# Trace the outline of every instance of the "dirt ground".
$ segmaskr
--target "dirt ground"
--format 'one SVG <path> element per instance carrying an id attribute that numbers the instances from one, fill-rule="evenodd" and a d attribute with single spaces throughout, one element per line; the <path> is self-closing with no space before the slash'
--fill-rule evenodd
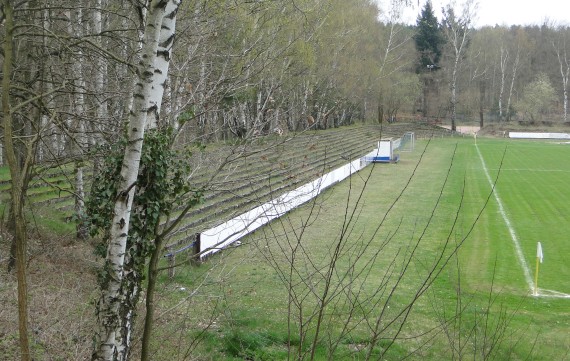
<path id="1" fill-rule="evenodd" d="M 481 127 L 477 126 L 457 126 L 456 129 L 457 132 L 464 134 L 473 134 L 479 131 Z M 451 126 L 449 125 L 442 125 L 442 127 L 447 129 L 451 129 Z"/>

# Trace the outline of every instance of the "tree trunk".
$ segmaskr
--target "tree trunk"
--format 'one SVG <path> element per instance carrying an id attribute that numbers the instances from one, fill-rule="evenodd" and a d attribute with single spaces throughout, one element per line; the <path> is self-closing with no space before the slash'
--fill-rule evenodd
<path id="1" fill-rule="evenodd" d="M 566 84 L 564 86 L 564 114 L 562 120 L 563 118 L 563 120 L 565 124 L 568 120 L 568 89 L 565 89 L 568 87 L 568 83 L 566 80 Z"/>
<path id="2" fill-rule="evenodd" d="M 424 85 L 422 91 L 422 115 L 425 119 L 428 115 L 428 87 L 430 83 L 430 82 L 426 75 L 424 78 Z"/>
<path id="3" fill-rule="evenodd" d="M 505 84 L 506 72 L 506 68 L 508 57 L 508 51 L 501 47 L 500 63 L 501 79 L 498 103 L 499 109 L 499 121 L 503 121 L 504 116 L 503 109 L 503 100 Z"/>
<path id="4" fill-rule="evenodd" d="M 452 78 L 450 88 L 451 86 L 451 129 L 452 131 L 456 131 L 456 115 L 457 99 L 456 90 L 458 61 L 457 57 L 455 62 L 452 74 Z"/>
<path id="5" fill-rule="evenodd" d="M 163 246 L 163 238 L 158 237 L 155 241 L 155 250 L 151 255 L 151 256 L 148 268 L 148 283 L 146 297 L 146 315 L 145 319 L 141 349 L 141 361 L 148 361 L 150 358 L 150 342 L 151 334 L 154 324 L 154 317 L 155 305 L 154 298 L 158 273 L 158 263 L 161 253 L 160 251 Z"/>
<path id="6" fill-rule="evenodd" d="M 105 124 L 109 122 L 108 115 L 108 101 L 93 97 L 95 102 L 94 107 L 95 111 L 94 118 L 98 121 L 91 123 L 91 127 L 90 145 L 94 147 L 103 143 L 98 123 Z M 101 57 L 96 57 L 93 77 L 94 94 L 104 94 L 107 84 L 106 78 L 108 67 L 107 61 Z M 101 35 L 104 29 L 103 10 L 105 5 L 103 0 L 95 0 L 95 8 L 92 13 L 93 32 Z M 93 174 L 96 174 L 101 165 L 101 157 L 95 156 L 92 161 Z M 103 36 L 99 35 L 96 40 L 98 45 L 103 49 L 105 45 Z"/>
<path id="7" fill-rule="evenodd" d="M 507 120 L 510 120 L 511 112 L 510 110 L 512 97 L 516 78 L 516 75 L 520 59 L 520 49 L 519 49 L 515 58 L 513 65 L 513 71 L 510 88 L 509 93 L 506 110 L 507 112 Z"/>
<path id="8" fill-rule="evenodd" d="M 480 80 L 479 85 L 479 115 L 480 125 L 479 123 L 480 128 L 484 128 L 484 111 L 485 91 L 485 84 L 484 80 Z"/>
<path id="9" fill-rule="evenodd" d="M 562 55 L 560 49 L 555 47 L 559 63 L 562 83 L 563 97 L 563 111 L 564 109 L 563 118 L 563 122 L 567 123 L 568 105 L 568 86 L 570 70 L 570 66 L 567 55 L 566 50 L 562 50 L 565 52 Z"/>
<path id="10" fill-rule="evenodd" d="M 13 46 L 14 36 L 13 38 L 14 21 L 11 1 L 3 0 L 4 26 L 5 31 L 4 35 L 2 91 L 2 111 L 4 138 L 4 144 L 6 155 L 6 159 L 10 169 L 11 183 L 11 211 L 13 215 L 15 260 L 17 279 L 19 338 L 20 354 L 21 360 L 31 360 L 29 344 L 28 329 L 27 281 L 26 268 L 27 239 L 26 226 L 23 209 L 23 202 L 27 184 L 26 180 L 29 170 L 29 162 L 33 160 L 26 157 L 24 163 L 19 162 L 16 152 L 16 147 L 14 143 L 13 122 L 13 115 L 10 100 L 11 79 L 14 51 Z"/>
<path id="11" fill-rule="evenodd" d="M 78 49 L 78 59 L 72 63 L 72 72 L 75 77 L 74 82 L 74 104 L 75 111 L 71 110 L 70 114 L 75 114 L 74 126 L 75 138 L 71 140 L 72 155 L 78 159 L 75 163 L 75 182 L 74 209 L 77 220 L 76 229 L 76 239 L 86 239 L 88 235 L 85 219 L 85 204 L 84 199 L 85 195 L 84 188 L 84 172 L 83 149 L 86 145 L 85 126 L 84 122 L 85 116 L 85 99 L 83 93 L 85 86 L 85 81 L 83 76 L 84 66 L 83 68 L 82 50 Z M 74 34 L 81 37 L 83 30 L 82 26 L 83 24 L 82 7 L 81 2 L 78 2 L 79 8 L 74 11 L 75 18 L 69 27 L 70 35 Z"/>
<path id="12" fill-rule="evenodd" d="M 168 67 L 173 39 L 176 13 L 181 1 L 175 0 L 153 0 L 148 9 L 141 58 L 139 65 L 127 132 L 128 144 L 125 150 L 121 172 L 121 179 L 114 208 L 114 217 L 111 226 L 105 266 L 106 273 L 98 306 L 99 328 L 92 360 L 128 360 L 134 317 L 142 280 L 140 265 L 146 261 L 137 257 L 139 245 L 137 239 L 129 240 L 130 246 L 127 242 L 131 213 L 146 126 L 153 127 L 158 124 L 160 109 Z"/>
<path id="13" fill-rule="evenodd" d="M 451 109 L 451 130 L 456 132 L 456 113 L 458 100 L 457 99 L 457 84 L 459 68 L 461 60 L 468 45 L 468 39 L 471 29 L 474 13 L 475 2 L 471 0 L 468 0 L 463 4 L 462 15 L 459 19 L 455 17 L 452 6 L 448 5 L 444 12 L 444 27 L 448 41 L 453 48 L 454 54 L 454 61 L 451 76 L 450 84 L 451 96 L 450 103 Z"/>
<path id="14" fill-rule="evenodd" d="M 79 161 L 75 163 L 75 205 L 74 210 L 77 218 L 76 233 L 76 238 L 80 240 L 84 240 L 88 238 L 88 227 L 86 223 L 85 216 L 85 205 L 84 198 L 85 200 L 84 183 L 84 168 L 83 161 Z"/>
<path id="15" fill-rule="evenodd" d="M 145 129 L 147 124 L 147 115 L 155 116 L 158 105 L 150 102 L 153 91 L 153 75 L 155 71 L 155 64 L 162 21 L 165 14 L 167 1 L 159 0 L 153 0 L 148 9 L 141 59 L 137 71 L 137 80 L 133 94 L 133 105 L 130 113 L 127 131 L 128 144 L 125 150 L 121 172 L 121 181 L 119 186 L 114 208 L 114 215 L 109 235 L 107 254 L 105 262 L 105 278 L 102 284 L 102 291 L 98 305 L 98 317 L 99 327 L 92 360 L 127 360 L 130 349 L 130 341 L 133 325 L 134 309 L 136 305 L 130 304 L 133 295 L 123 293 L 130 288 L 126 283 L 125 260 L 131 210 L 139 167 Z"/>
<path id="16" fill-rule="evenodd" d="M 17 289 L 18 293 L 18 308 L 19 330 L 19 339 L 21 356 L 21 360 L 31 360 L 29 349 L 28 328 L 27 276 L 26 272 L 27 254 L 27 240 L 26 223 L 23 211 L 23 205 L 20 201 L 12 202 L 12 206 L 17 209 L 15 221 L 16 259 L 16 272 L 18 283 Z M 20 195 L 20 190 L 12 191 L 12 198 L 17 199 Z M 15 185 L 16 181 L 11 184 Z"/>
<path id="17" fill-rule="evenodd" d="M 384 93 L 380 92 L 378 100 L 378 115 L 377 120 L 379 124 L 383 124 L 382 123 L 384 119 L 384 99 L 383 94 Z"/>

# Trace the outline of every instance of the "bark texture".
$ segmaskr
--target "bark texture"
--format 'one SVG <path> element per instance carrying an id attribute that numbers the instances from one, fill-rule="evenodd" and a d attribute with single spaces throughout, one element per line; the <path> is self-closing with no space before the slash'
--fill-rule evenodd
<path id="1" fill-rule="evenodd" d="M 102 284 L 102 292 L 98 306 L 99 331 L 92 360 L 125 360 L 129 358 L 131 336 L 136 304 L 140 290 L 140 275 L 129 275 L 125 266 L 129 251 L 127 244 L 131 211 L 139 168 L 145 130 L 150 119 L 157 119 L 162 95 L 155 83 L 154 74 L 160 72 L 167 73 L 168 69 L 156 69 L 156 60 L 163 55 L 158 54 L 160 34 L 169 4 L 179 5 L 178 1 L 153 0 L 150 5 L 147 12 L 141 56 L 137 69 L 137 76 L 127 130 L 128 143 L 126 147 L 120 176 L 121 180 L 114 208 L 114 216 L 110 231 L 105 267 L 105 278 Z"/>

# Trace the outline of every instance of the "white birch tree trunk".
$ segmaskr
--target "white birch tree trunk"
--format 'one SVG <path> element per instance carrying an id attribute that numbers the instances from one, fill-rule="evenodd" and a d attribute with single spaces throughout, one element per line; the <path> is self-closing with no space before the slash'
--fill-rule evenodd
<path id="1" fill-rule="evenodd" d="M 457 104 L 457 79 L 461 57 L 462 57 L 464 47 L 466 40 L 467 30 L 461 31 L 462 27 L 457 27 L 459 28 L 454 29 L 453 42 L 455 57 L 453 65 L 450 85 L 451 95 L 451 130 L 454 131 L 456 130 Z M 460 34 L 462 31 L 462 35 Z"/>
<path id="2" fill-rule="evenodd" d="M 166 5 L 160 28 L 159 40 L 154 61 L 154 67 L 147 107 L 146 131 L 158 128 L 161 124 L 159 125 L 160 113 L 169 66 L 170 58 L 174 37 L 176 16 L 177 10 L 180 4 L 180 0 L 169 0 Z M 146 253 L 144 244 L 147 240 L 139 239 L 131 235 L 127 243 L 127 250 L 124 262 L 124 268 L 126 276 L 122 286 L 122 292 L 128 302 L 122 305 L 126 317 L 124 321 L 126 325 L 132 325 L 134 321 L 134 309 L 138 303 L 143 277 L 144 265 L 149 255 Z M 146 204 L 135 204 L 134 207 L 145 208 Z M 139 210 L 138 214 L 144 213 Z"/>
<path id="3" fill-rule="evenodd" d="M 84 173 L 83 152 L 86 145 L 85 138 L 85 126 L 84 122 L 85 116 L 85 98 L 83 93 L 85 88 L 85 81 L 83 75 L 84 68 L 83 63 L 83 54 L 80 48 L 77 53 L 77 60 L 72 63 L 72 70 L 74 78 L 74 103 L 75 123 L 74 129 L 75 133 L 75 140 L 72 140 L 72 149 L 75 149 L 73 156 L 76 157 L 75 168 L 75 200 L 74 211 L 78 221 L 76 228 L 76 238 L 83 239 L 87 238 L 87 229 L 84 221 L 85 207 L 84 196 L 85 198 L 84 183 Z M 82 2 L 80 1 L 77 8 L 71 17 L 73 20 L 69 27 L 70 35 L 74 34 L 79 37 L 83 34 L 83 20 Z"/>
<path id="4" fill-rule="evenodd" d="M 207 131 L 206 129 L 207 123 L 207 115 L 206 108 L 204 107 L 206 96 L 206 86 L 207 82 L 206 73 L 206 58 L 203 53 L 201 57 L 200 68 L 200 75 L 198 83 L 196 87 L 196 91 L 198 95 L 198 104 L 200 104 L 200 108 L 198 120 L 198 132 L 205 140 Z"/>
<path id="5" fill-rule="evenodd" d="M 97 121 L 92 123 L 91 135 L 89 140 L 91 145 L 95 146 L 100 143 L 100 135 L 103 131 L 101 124 L 108 122 L 109 115 L 106 99 L 99 99 L 95 96 L 95 102 L 94 106 L 95 112 L 95 118 Z M 93 84 L 95 94 L 105 94 L 105 89 L 107 85 L 106 77 L 108 68 L 107 61 L 102 57 L 95 57 L 95 66 L 93 72 Z M 102 34 L 104 21 L 103 18 L 103 10 L 106 3 L 102 0 L 95 0 L 94 9 L 92 13 L 92 21 L 93 33 L 97 35 L 97 43 L 99 47 L 104 48 L 104 42 Z M 95 174 L 100 165 L 100 161 L 98 157 L 95 156 L 93 166 Z"/>
<path id="6" fill-rule="evenodd" d="M 501 47 L 500 52 L 500 63 L 501 79 L 498 103 L 499 109 L 499 120 L 502 121 L 504 116 L 503 111 L 503 100 L 506 80 L 507 62 L 509 54 L 508 51 Z"/>
<path id="7" fill-rule="evenodd" d="M 453 68 L 450 86 L 451 94 L 451 130 L 454 131 L 456 130 L 456 119 L 457 97 L 456 91 L 457 83 L 457 75 L 459 63 L 459 55 L 456 50 L 456 55 Z"/>
<path id="8" fill-rule="evenodd" d="M 568 105 L 568 86 L 570 71 L 570 63 L 569 63 L 565 45 L 565 41 L 561 46 L 557 46 L 553 44 L 558 58 L 563 89 L 563 107 L 564 111 L 563 116 L 563 121 L 567 123 Z M 559 48 L 562 47 L 562 49 Z"/>
<path id="9" fill-rule="evenodd" d="M 446 32 L 446 35 L 454 51 L 454 59 L 450 83 L 451 98 L 450 102 L 451 110 L 451 130 L 456 131 L 457 87 L 457 80 L 460 63 L 466 48 L 471 30 L 471 26 L 475 15 L 476 3 L 472 0 L 467 0 L 463 5 L 461 17 L 457 18 L 455 17 L 453 8 L 449 4 L 445 12 L 446 19 L 444 19 Z"/>
<path id="10" fill-rule="evenodd" d="M 159 40 L 154 61 L 154 71 L 148 109 L 153 109 L 154 117 L 151 115 L 147 121 L 147 129 L 153 129 L 158 127 L 161 106 L 168 74 L 171 56 L 172 47 L 174 42 L 175 29 L 176 23 L 176 16 L 181 0 L 169 0 L 166 5 L 165 11 L 160 29 Z"/>
<path id="11" fill-rule="evenodd" d="M 247 107 L 247 103 L 243 102 L 240 102 L 238 105 L 239 121 L 239 125 L 237 126 L 243 126 L 244 129 L 247 129 L 247 113 L 246 115 Z M 231 124 L 230 127 L 232 126 Z"/>
<path id="12" fill-rule="evenodd" d="M 313 124 L 309 124 L 308 120 L 310 116 L 312 117 L 311 111 L 308 108 L 308 103 L 310 88 L 310 84 L 308 79 L 306 82 L 303 82 L 303 98 L 301 106 L 302 110 L 301 113 L 303 118 L 302 121 L 302 128 L 301 126 L 299 130 L 304 130 Z"/>
<path id="13" fill-rule="evenodd" d="M 516 77 L 520 59 L 520 49 L 519 49 L 513 63 L 513 71 L 512 76 L 507 103 L 507 120 L 510 120 L 510 110 L 514 88 Z"/>
<path id="14" fill-rule="evenodd" d="M 252 129 L 262 131 L 262 122 L 263 104 L 262 100 L 263 84 L 264 83 L 260 84 L 259 89 L 257 94 L 256 109 L 256 113 L 254 122 L 251 127 Z M 246 133 L 252 130 L 249 127 L 245 129 Z"/>
<path id="15" fill-rule="evenodd" d="M 125 150 L 120 176 L 120 182 L 114 208 L 114 214 L 109 235 L 105 269 L 106 273 L 98 306 L 98 316 L 99 328 L 92 360 L 127 360 L 130 352 L 130 341 L 133 324 L 134 307 L 131 294 L 125 294 L 125 289 L 129 289 L 124 283 L 126 278 L 125 265 L 131 208 L 134 196 L 145 130 L 149 117 L 151 124 L 156 122 L 163 92 L 161 84 L 155 83 L 155 73 L 167 74 L 167 69 L 156 69 L 156 65 L 165 66 L 165 63 L 156 58 L 166 56 L 169 60 L 169 53 L 157 53 L 158 49 L 170 48 L 173 36 L 167 41 L 159 45 L 161 37 L 161 29 L 167 27 L 175 17 L 181 1 L 175 0 L 153 0 L 148 7 L 141 57 L 138 65 L 137 76 L 127 128 L 127 146 Z M 174 26 L 170 30 L 174 35 Z"/>
<path id="16" fill-rule="evenodd" d="M 50 141 L 40 141 L 37 146 L 37 162 L 41 163 L 51 151 L 50 151 L 49 147 Z M 56 134 L 57 132 L 53 130 L 45 129 L 54 127 L 47 114 L 42 114 L 40 120 L 40 129 L 44 129 L 47 130 L 46 134 Z M 42 24 L 44 29 L 49 32 L 51 23 L 49 20 L 49 10 L 44 10 L 42 15 L 43 19 Z M 51 93 L 52 89 L 52 82 L 46 82 L 45 87 L 47 93 Z M 51 99 L 47 99 L 46 104 L 48 108 L 52 108 L 53 104 Z M 0 150 L 0 165 L 2 165 L 1 158 L 1 147 Z M 52 144 L 56 144 L 53 140 Z M 54 140 L 56 138 L 52 136 Z"/>

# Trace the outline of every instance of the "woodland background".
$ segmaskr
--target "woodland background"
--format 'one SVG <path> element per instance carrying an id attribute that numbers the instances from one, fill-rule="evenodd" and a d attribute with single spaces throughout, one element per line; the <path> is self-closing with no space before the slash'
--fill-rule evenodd
<path id="1" fill-rule="evenodd" d="M 137 218 L 131 227 L 126 263 L 133 262 L 124 274 L 133 279 L 119 287 L 122 296 L 109 296 L 107 287 L 114 278 L 111 271 L 99 281 L 103 295 L 96 307 L 101 317 L 105 300 L 121 299 L 122 329 L 106 336 L 118 340 L 115 355 L 126 360 L 130 350 L 130 330 L 143 279 L 167 234 L 157 226 L 175 200 L 190 205 L 200 202 L 205 190 L 192 188 L 191 170 L 179 162 L 187 146 L 203 146 L 222 143 L 240 145 L 268 136 L 287 137 L 306 130 L 322 130 L 365 122 L 427 122 L 437 124 L 457 124 L 537 126 L 561 129 L 567 126 L 570 28 L 565 24 L 472 28 L 477 6 L 471 1 L 437 10 L 426 5 L 414 26 L 400 23 L 406 0 L 393 0 L 385 10 L 369 0 L 221 1 L 118 1 L 96 0 L 55 1 L 43 0 L 15 2 L 4 0 L 0 8 L 0 37 L 2 65 L 1 164 L 9 166 L 11 182 L 9 201 L 3 201 L 2 249 L 10 256 L 1 255 L 9 273 L 17 274 L 20 358 L 30 360 L 26 284 L 28 242 L 26 196 L 30 182 L 50 168 L 73 167 L 76 237 L 87 240 L 89 231 L 112 245 L 113 227 L 125 218 L 113 221 L 113 202 L 134 199 Z M 143 138 L 126 135 L 146 128 L 145 144 L 156 144 L 140 169 L 127 161 L 127 149 L 137 141 L 141 147 Z M 117 176 L 121 166 L 133 169 L 135 176 L 156 180 L 157 188 L 141 180 L 121 185 L 126 176 Z M 157 101 L 140 91 L 147 81 L 162 88 Z M 105 345 L 103 335 L 110 327 L 102 316 L 94 345 Z M 151 49 L 152 29 L 172 30 L 167 37 L 154 37 L 155 47 Z M 105 272 L 117 265 L 104 245 Z M 142 111 L 149 118 L 138 126 L 132 120 Z M 154 70 L 143 67 L 150 55 Z M 158 82 L 148 80 L 157 74 L 164 78 Z M 100 352 L 93 359 L 107 359 Z M 85 339 L 80 354 L 85 358 Z M 434 15 L 442 12 L 441 23 Z M 164 168 L 151 168 L 150 163 Z"/>

